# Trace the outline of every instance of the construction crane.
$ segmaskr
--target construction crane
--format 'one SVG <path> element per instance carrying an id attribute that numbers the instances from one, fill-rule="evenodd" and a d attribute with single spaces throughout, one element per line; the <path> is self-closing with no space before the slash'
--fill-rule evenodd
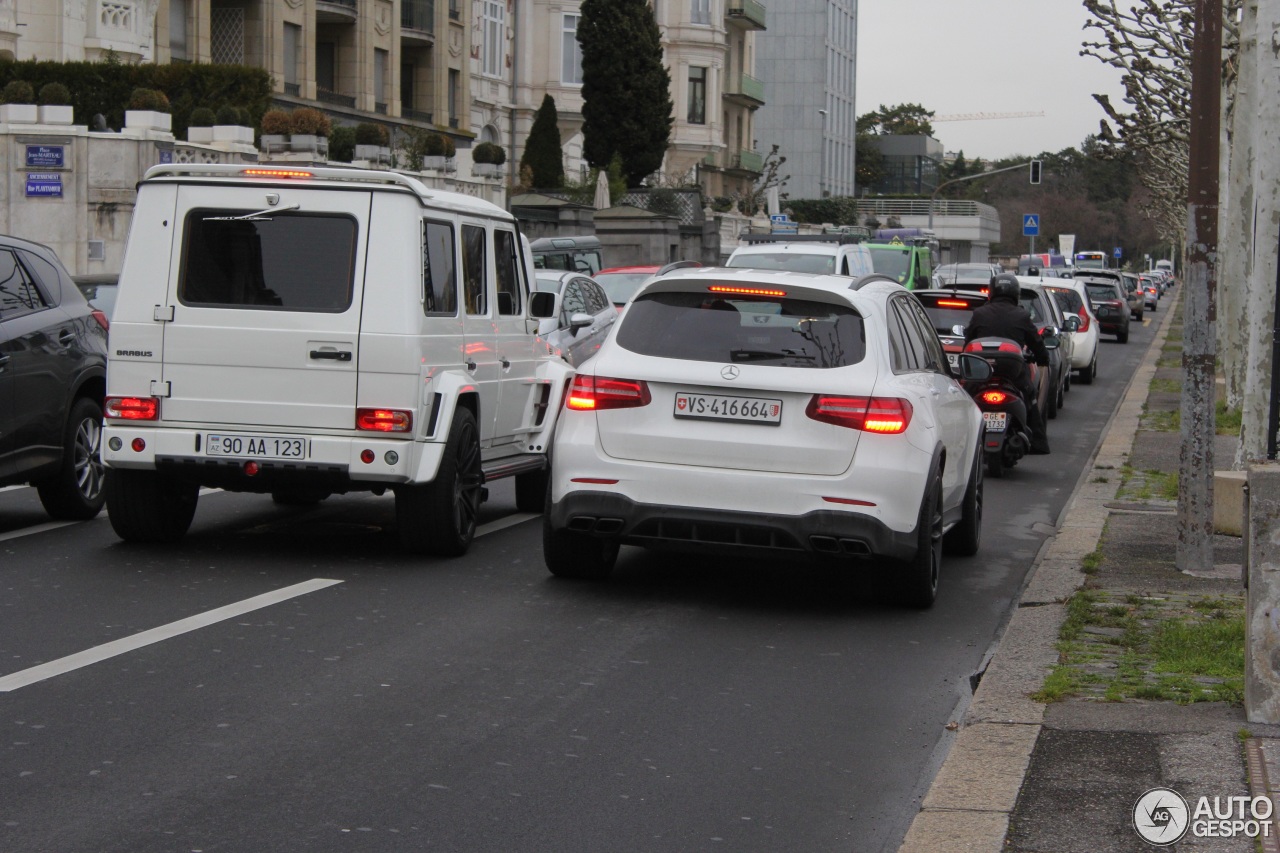
<path id="1" fill-rule="evenodd" d="M 1045 117 L 1045 112 L 1008 112 L 1004 113 L 970 113 L 935 116 L 930 120 L 934 122 L 955 121 L 966 121 L 1023 118 Z"/>

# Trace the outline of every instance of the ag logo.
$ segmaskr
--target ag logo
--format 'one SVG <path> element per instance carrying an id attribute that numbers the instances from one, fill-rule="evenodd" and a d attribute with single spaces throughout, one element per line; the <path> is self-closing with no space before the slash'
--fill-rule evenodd
<path id="1" fill-rule="evenodd" d="M 1174 790 L 1166 788 L 1153 788 L 1144 793 L 1136 802 L 1133 811 L 1133 826 L 1142 839 L 1156 846 L 1166 846 L 1177 842 L 1186 834 L 1189 824 L 1189 810 L 1185 799 Z"/>

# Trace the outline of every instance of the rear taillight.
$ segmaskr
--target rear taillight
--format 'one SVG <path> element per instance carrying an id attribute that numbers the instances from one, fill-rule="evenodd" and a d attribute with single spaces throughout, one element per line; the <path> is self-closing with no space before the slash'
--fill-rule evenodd
<path id="1" fill-rule="evenodd" d="M 109 321 L 105 313 L 100 310 L 92 310 L 91 313 L 92 318 L 97 322 L 104 331 L 109 331 Z"/>
<path id="2" fill-rule="evenodd" d="M 1078 331 L 1087 332 L 1089 328 L 1089 322 L 1090 324 L 1088 309 L 1082 305 L 1078 310 L 1078 314 L 1081 320 L 1081 324 Z"/>
<path id="3" fill-rule="evenodd" d="M 806 415 L 813 420 L 838 426 L 882 434 L 899 434 L 906 430 L 910 422 L 913 410 L 911 404 L 906 400 L 898 398 L 860 397 L 817 394 L 812 397 L 806 410 Z"/>
<path id="4" fill-rule="evenodd" d="M 1006 393 L 998 390 L 988 390 L 981 393 L 980 397 L 983 402 L 993 405 L 1000 405 L 1006 402 L 1010 396 Z"/>
<path id="5" fill-rule="evenodd" d="M 356 412 L 356 428 L 360 430 L 382 432 L 410 432 L 412 425 L 412 413 L 408 411 L 373 408 L 358 408 Z"/>
<path id="6" fill-rule="evenodd" d="M 107 397 L 104 402 L 104 416 L 109 419 L 130 420 L 158 420 L 159 399 L 155 397 Z"/>
<path id="7" fill-rule="evenodd" d="M 646 382 L 639 380 L 634 380 L 592 376 L 577 374 L 566 398 L 566 407 L 573 410 L 588 411 L 640 407 L 647 405 L 651 402 L 651 395 Z"/>

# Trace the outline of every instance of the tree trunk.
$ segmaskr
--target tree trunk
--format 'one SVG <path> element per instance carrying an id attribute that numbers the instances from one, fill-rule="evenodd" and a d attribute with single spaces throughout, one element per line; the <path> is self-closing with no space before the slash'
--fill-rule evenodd
<path id="1" fill-rule="evenodd" d="M 1241 442 L 1237 461 L 1261 460 L 1266 456 L 1272 365 L 1272 351 L 1280 228 L 1280 0 L 1256 0 L 1256 27 L 1250 37 L 1254 44 L 1252 67 L 1241 66 L 1242 74 L 1252 74 L 1251 82 L 1257 94 L 1252 178 L 1255 205 L 1249 231 L 1253 248 L 1247 306 L 1248 328 Z"/>

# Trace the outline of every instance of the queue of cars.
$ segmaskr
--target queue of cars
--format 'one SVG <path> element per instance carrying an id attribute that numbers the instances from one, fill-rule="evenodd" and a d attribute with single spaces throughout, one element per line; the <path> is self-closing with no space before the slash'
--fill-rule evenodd
<path id="1" fill-rule="evenodd" d="M 393 492 L 402 545 L 410 551 L 448 556 L 467 550 L 488 479 L 515 477 L 518 507 L 544 513 L 544 557 L 553 575 L 605 578 L 623 544 L 719 553 L 878 563 L 903 603 L 927 608 L 937 596 L 943 551 L 972 555 L 981 545 L 985 419 L 963 385 L 992 375 L 986 359 L 963 352 L 964 330 L 998 267 L 970 263 L 937 268 L 932 289 L 912 289 L 872 269 L 866 247 L 845 239 L 759 241 L 736 251 L 724 269 L 690 263 L 584 271 L 538 267 L 509 214 L 483 202 L 426 190 L 410 177 L 323 168 L 256 170 L 234 165 L 154 167 L 140 185 L 138 211 L 170 210 L 176 232 L 156 229 L 161 217 L 136 217 L 122 275 L 71 279 L 47 249 L 20 241 L 0 242 L 0 400 L 55 400 L 25 450 L 13 445 L 36 428 L 18 422 L 0 432 L 0 486 L 30 481 L 55 518 L 91 518 L 107 501 L 114 530 L 127 541 L 174 541 L 191 523 L 201 486 L 269 494 L 279 503 L 314 503 L 341 491 Z M 1087 384 L 1097 375 L 1099 333 L 1126 339 L 1131 304 L 1122 282 L 1102 279 L 1021 277 L 1020 300 L 1047 341 L 1051 364 L 1038 374 L 1040 406 L 1052 419 L 1075 378 Z M 69 372 L 42 376 L 62 393 L 37 388 L 27 361 L 36 353 L 58 355 Z"/>

